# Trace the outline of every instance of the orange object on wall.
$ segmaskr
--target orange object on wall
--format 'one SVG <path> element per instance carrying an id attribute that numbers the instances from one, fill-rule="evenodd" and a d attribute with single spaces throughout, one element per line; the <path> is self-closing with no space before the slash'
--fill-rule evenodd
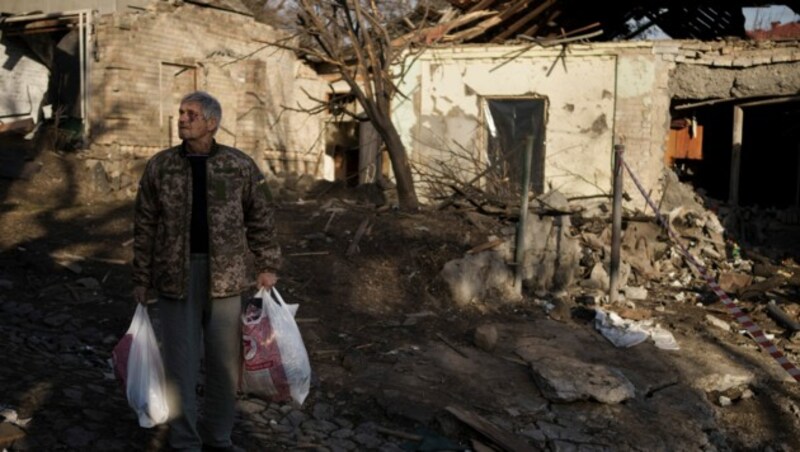
<path id="1" fill-rule="evenodd" d="M 673 120 L 668 139 L 667 151 L 665 156 L 665 160 L 668 165 L 672 164 L 674 160 L 680 159 L 703 160 L 702 146 L 703 136 L 703 126 L 696 124 L 692 126 L 691 120 L 685 119 Z"/>

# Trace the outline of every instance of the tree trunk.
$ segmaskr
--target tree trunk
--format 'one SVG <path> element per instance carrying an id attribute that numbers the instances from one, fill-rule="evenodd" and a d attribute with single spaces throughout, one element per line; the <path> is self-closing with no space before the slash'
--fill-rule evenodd
<path id="1" fill-rule="evenodd" d="M 397 194 L 398 194 L 399 206 L 402 210 L 415 211 L 419 209 L 419 203 L 415 189 L 410 165 L 408 161 L 406 150 L 399 135 L 396 128 L 389 118 L 382 118 L 372 118 L 374 127 L 381 136 L 387 148 L 395 177 Z"/>

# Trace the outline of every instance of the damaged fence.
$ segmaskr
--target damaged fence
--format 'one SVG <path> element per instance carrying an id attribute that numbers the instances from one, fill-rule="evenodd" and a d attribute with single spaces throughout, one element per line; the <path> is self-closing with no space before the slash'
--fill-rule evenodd
<path id="1" fill-rule="evenodd" d="M 746 313 L 742 311 L 721 287 L 705 266 L 694 257 L 673 230 L 668 221 L 661 213 L 655 203 L 649 196 L 639 180 L 623 158 L 624 146 L 615 146 L 615 161 L 629 173 L 633 182 L 655 214 L 656 220 L 667 232 L 668 236 L 677 244 L 680 252 L 688 263 L 702 276 L 706 283 L 722 302 L 729 312 L 739 324 L 743 326 L 756 342 L 761 347 L 797 381 L 800 382 L 800 370 L 784 356 L 766 336 L 762 330 Z M 615 171 L 615 178 L 621 179 L 622 171 Z M 619 188 L 615 180 L 615 190 Z"/>

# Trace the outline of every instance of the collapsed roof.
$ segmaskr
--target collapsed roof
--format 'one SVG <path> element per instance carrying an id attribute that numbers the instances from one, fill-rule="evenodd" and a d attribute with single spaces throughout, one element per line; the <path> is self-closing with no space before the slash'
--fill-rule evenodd
<path id="1" fill-rule="evenodd" d="M 424 28 L 425 42 L 454 42 L 499 43 L 511 40 L 523 39 L 579 37 L 603 41 L 629 39 L 656 25 L 673 39 L 688 39 L 711 40 L 721 37 L 735 37 L 746 38 L 742 7 L 770 6 L 774 2 L 741 0 L 717 1 L 655 0 L 646 1 L 622 0 L 611 2 L 586 2 L 578 0 L 447 0 L 453 7 L 448 11 L 415 15 L 427 24 L 421 24 L 412 17 L 405 25 Z M 800 13 L 800 0 L 784 2 L 794 11 Z"/>

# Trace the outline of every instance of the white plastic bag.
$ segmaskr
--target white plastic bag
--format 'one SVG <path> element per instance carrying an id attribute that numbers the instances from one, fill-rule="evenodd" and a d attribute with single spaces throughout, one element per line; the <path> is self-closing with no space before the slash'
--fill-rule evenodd
<path id="1" fill-rule="evenodd" d="M 146 306 L 139 304 L 136 310 L 128 331 L 115 348 L 112 356 L 116 373 L 125 386 L 128 402 L 137 414 L 140 427 L 150 428 L 168 421 L 168 411 L 165 374 L 161 356 Z"/>
<path id="2" fill-rule="evenodd" d="M 244 392 L 263 397 L 271 401 L 285 401 L 292 400 L 301 405 L 309 393 L 311 371 L 307 353 L 301 335 L 294 318 L 298 305 L 287 305 L 274 287 L 270 292 L 262 288 L 254 297 L 262 299 L 260 309 L 251 307 L 242 314 L 242 326 L 244 357 L 242 379 L 242 388 Z"/>

